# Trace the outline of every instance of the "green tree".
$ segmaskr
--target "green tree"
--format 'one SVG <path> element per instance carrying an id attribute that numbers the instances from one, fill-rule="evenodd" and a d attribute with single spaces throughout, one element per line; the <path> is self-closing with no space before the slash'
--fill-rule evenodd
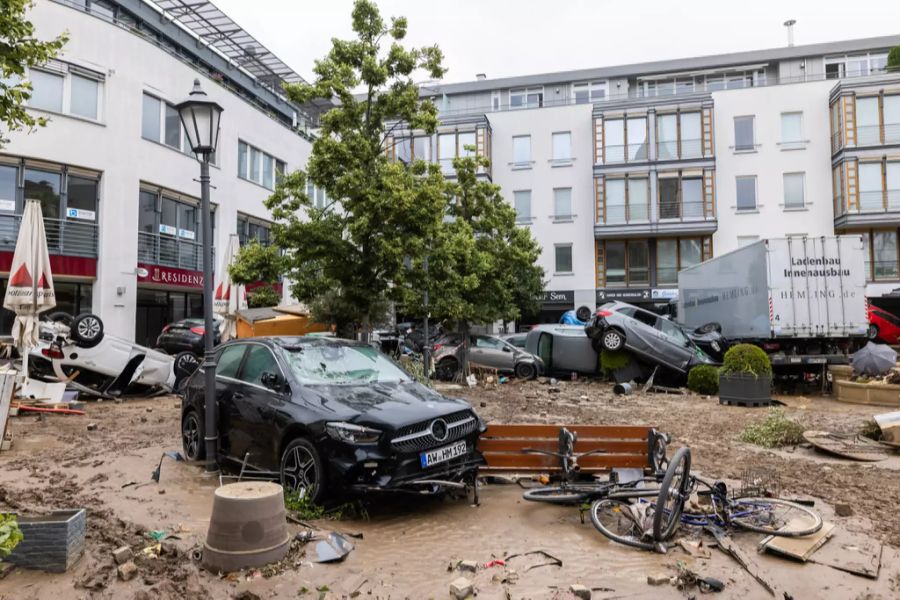
<path id="1" fill-rule="evenodd" d="M 392 129 L 399 124 L 431 134 L 437 127 L 437 110 L 431 101 L 422 101 L 412 76 L 422 71 L 433 79 L 443 76 L 442 55 L 438 47 L 404 48 L 401 44 L 407 33 L 406 18 L 394 18 L 386 25 L 373 1 L 356 0 L 352 13 L 353 40 L 333 40 L 330 52 L 315 64 L 315 82 L 286 86 L 290 98 L 300 104 L 323 98 L 336 101 L 336 106 L 322 116 L 319 137 L 315 140 L 307 170 L 309 179 L 340 203 L 316 208 L 306 194 L 307 174 L 298 171 L 285 177 L 267 203 L 275 220 L 272 232 L 275 243 L 285 250 L 285 273 L 291 280 L 291 294 L 310 305 L 315 319 L 335 325 L 340 336 L 368 327 L 382 319 L 404 276 L 404 258 L 419 253 L 430 234 L 443 205 L 443 179 L 438 166 L 418 162 L 408 165 L 391 162 L 386 154 L 392 141 Z"/>
<path id="2" fill-rule="evenodd" d="M 26 11 L 33 6 L 32 0 L 4 0 L 0 5 L 0 123 L 4 125 L 5 131 L 0 130 L 0 147 L 9 142 L 8 136 L 10 132 L 26 129 L 31 131 L 38 126 L 44 127 L 48 120 L 44 117 L 34 117 L 26 111 L 25 104 L 31 96 L 32 86 L 25 78 L 27 68 L 38 66 L 55 57 L 68 39 L 68 34 L 65 33 L 51 41 L 42 41 L 34 37 L 34 26 L 26 17 Z"/>
<path id="3" fill-rule="evenodd" d="M 895 70 L 900 69 L 900 46 L 894 46 L 890 51 L 888 55 L 887 62 L 887 70 Z"/>
<path id="4" fill-rule="evenodd" d="M 229 273 L 234 282 L 241 285 L 246 285 L 259 282 L 263 284 L 248 293 L 248 304 L 250 308 L 274 306 L 280 303 L 281 296 L 274 287 L 283 272 L 283 260 L 280 250 L 274 246 L 265 246 L 254 240 L 241 247 L 235 260 L 229 267 Z"/>
<path id="5" fill-rule="evenodd" d="M 533 309 L 543 289 L 544 270 L 536 264 L 541 251 L 528 228 L 517 227 L 515 209 L 504 199 L 499 188 L 478 174 L 490 165 L 488 158 L 474 155 L 453 159 L 457 179 L 446 184 L 446 219 L 438 213 L 437 234 L 431 238 L 425 252 L 412 258 L 410 272 L 405 289 L 405 306 L 423 313 L 422 291 L 428 288 L 430 300 L 428 310 L 432 313 L 456 322 L 465 344 L 461 367 L 461 374 L 468 375 L 468 337 L 471 324 L 486 324 L 501 320 L 514 320 L 525 310 Z"/>

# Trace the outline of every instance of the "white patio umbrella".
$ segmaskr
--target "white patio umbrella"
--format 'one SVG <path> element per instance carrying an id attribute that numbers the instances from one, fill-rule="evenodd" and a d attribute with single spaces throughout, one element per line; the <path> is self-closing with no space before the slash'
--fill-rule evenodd
<path id="1" fill-rule="evenodd" d="M 48 249 L 40 201 L 28 199 L 19 231 L 3 306 L 16 314 L 11 333 L 23 358 L 22 376 L 27 379 L 28 367 L 28 353 L 39 341 L 38 314 L 56 306 L 55 296 Z"/>
<path id="2" fill-rule="evenodd" d="M 213 312 L 223 317 L 220 326 L 220 337 L 222 342 L 235 338 L 237 334 L 236 320 L 237 316 L 237 311 L 246 308 L 245 291 L 243 285 L 233 283 L 228 268 L 235 260 L 240 248 L 237 234 L 231 234 L 223 254 L 221 267 L 217 274 L 218 281 L 215 287 L 213 307 Z"/>

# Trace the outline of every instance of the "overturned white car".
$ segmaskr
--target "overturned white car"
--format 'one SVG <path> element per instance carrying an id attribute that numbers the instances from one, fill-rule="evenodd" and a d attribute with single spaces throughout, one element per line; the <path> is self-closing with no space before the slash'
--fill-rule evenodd
<path id="1" fill-rule="evenodd" d="M 199 366 L 199 359 L 191 352 L 183 352 L 174 356 L 142 346 L 104 332 L 102 320 L 94 314 L 71 315 L 58 312 L 49 315 L 40 325 L 40 342 L 29 354 L 28 376 L 40 380 L 66 382 L 70 388 L 101 397 L 116 397 L 127 391 L 133 393 L 167 392 L 177 389 L 179 383 Z"/>

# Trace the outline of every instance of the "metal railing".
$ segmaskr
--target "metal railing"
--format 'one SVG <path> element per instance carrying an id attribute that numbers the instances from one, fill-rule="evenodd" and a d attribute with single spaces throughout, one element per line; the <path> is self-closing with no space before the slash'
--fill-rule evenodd
<path id="1" fill-rule="evenodd" d="M 166 235 L 143 232 L 138 232 L 138 261 L 146 263 L 198 271 L 203 270 L 202 259 L 202 243 Z M 213 260 L 215 260 L 215 251 L 213 247 Z"/>
<path id="2" fill-rule="evenodd" d="M 648 160 L 648 144 L 645 142 L 634 144 L 605 146 L 603 158 L 604 164 L 630 162 L 640 162 Z"/>
<path id="3" fill-rule="evenodd" d="M 669 201 L 671 200 L 660 199 L 659 204 L 659 221 L 679 220 L 683 221 L 690 220 L 697 220 L 705 218 L 704 205 L 704 201 L 697 201 L 683 202 L 679 200 Z"/>
<path id="4" fill-rule="evenodd" d="M 900 211 L 900 189 L 892 189 L 890 190 L 859 191 L 858 196 L 858 201 L 856 209 L 845 209 L 844 212 L 863 213 L 889 212 Z"/>
<path id="5" fill-rule="evenodd" d="M 900 123 L 887 123 L 883 125 L 859 126 L 856 129 L 856 146 L 866 146 L 896 143 L 900 142 Z M 833 150 L 835 149 L 833 143 Z"/>
<path id="6" fill-rule="evenodd" d="M 842 136 L 842 132 L 839 131 L 832 134 L 831 139 L 831 149 L 833 154 L 842 148 L 843 144 Z"/>
<path id="7" fill-rule="evenodd" d="M 682 139 L 680 143 L 676 140 L 657 141 L 657 160 L 668 160 L 698 158 L 702 158 L 704 154 L 703 142 L 702 139 Z"/>
<path id="8" fill-rule="evenodd" d="M 93 222 L 48 218 L 44 217 L 44 224 L 48 247 L 50 254 L 93 258 L 97 258 L 98 225 Z M 2 251 L 14 251 L 22 219 L 20 214 L 2 214 L 0 218 L 0 242 Z"/>
<path id="9" fill-rule="evenodd" d="M 635 223 L 644 223 L 649 222 L 650 216 L 650 208 L 649 201 L 645 203 L 630 203 L 626 205 L 620 205 L 606 206 L 603 214 L 600 215 L 600 224 L 613 225 Z"/>

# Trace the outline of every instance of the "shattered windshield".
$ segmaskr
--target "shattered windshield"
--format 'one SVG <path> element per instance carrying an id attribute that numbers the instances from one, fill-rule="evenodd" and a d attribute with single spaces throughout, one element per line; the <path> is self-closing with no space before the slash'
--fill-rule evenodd
<path id="1" fill-rule="evenodd" d="M 410 381 L 410 377 L 379 351 L 374 348 L 366 346 L 343 346 L 327 344 L 310 344 L 288 348 L 282 348 L 282 352 L 295 375 L 302 384 L 311 385 L 322 384 L 341 385 L 367 383 L 394 383 Z"/>

